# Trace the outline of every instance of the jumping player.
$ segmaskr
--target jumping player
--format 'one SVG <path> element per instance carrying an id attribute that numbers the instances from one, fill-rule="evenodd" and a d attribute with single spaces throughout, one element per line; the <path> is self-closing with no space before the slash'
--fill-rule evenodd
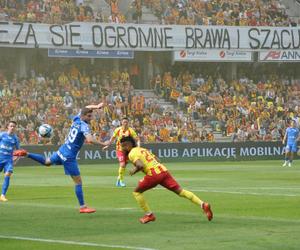
<path id="1" fill-rule="evenodd" d="M 4 181 L 2 186 L 2 190 L 0 198 L 0 201 L 4 202 L 8 201 L 6 197 L 6 194 L 9 187 L 10 181 L 13 171 L 13 150 L 15 149 L 19 149 L 19 140 L 16 134 L 15 133 L 17 123 L 14 121 L 9 121 L 6 132 L 0 132 L 0 171 L 1 173 L 4 168 Z"/>
<path id="2" fill-rule="evenodd" d="M 123 151 L 128 155 L 129 160 L 135 165 L 129 172 L 131 176 L 140 171 L 144 172 L 145 175 L 143 179 L 139 181 L 139 182 L 133 193 L 133 195 L 140 207 L 144 210 L 145 214 L 139 221 L 143 224 L 153 221 L 155 221 L 156 217 L 152 212 L 145 199 L 142 193 L 153 188 L 159 184 L 180 196 L 188 199 L 192 202 L 198 206 L 202 208 L 208 219 L 210 222 L 213 218 L 213 213 L 209 204 L 201 200 L 193 193 L 187 190 L 181 188 L 180 186 L 172 176 L 164 165 L 160 163 L 159 159 L 152 153 L 148 150 L 141 147 L 137 147 L 136 143 L 133 137 L 129 136 L 128 137 L 124 137 L 120 140 Z"/>
<path id="3" fill-rule="evenodd" d="M 78 164 L 76 159 L 77 155 L 85 140 L 89 143 L 100 145 L 105 145 L 98 141 L 91 133 L 89 124 L 92 119 L 92 114 L 94 109 L 99 109 L 103 107 L 103 103 L 101 103 L 97 105 L 89 105 L 82 109 L 80 113 L 73 118 L 73 122 L 70 129 L 69 133 L 63 145 L 61 145 L 57 152 L 53 153 L 50 158 L 46 158 L 42 155 L 38 154 L 28 153 L 23 149 L 16 151 L 14 155 L 19 156 L 27 156 L 32 159 L 44 165 L 49 166 L 53 164 L 60 165 L 64 165 L 65 175 L 70 175 L 73 180 L 75 184 L 75 193 L 77 197 L 80 207 L 79 213 L 93 213 L 97 210 L 88 207 L 85 205 L 82 186 L 82 181 Z"/>
<path id="4" fill-rule="evenodd" d="M 291 167 L 292 166 L 292 162 L 294 157 L 294 153 L 298 152 L 297 151 L 297 142 L 299 138 L 299 130 L 296 125 L 296 121 L 292 120 L 290 121 L 290 125 L 286 130 L 282 143 L 285 144 L 286 141 L 285 154 L 285 161 L 283 165 L 284 167 L 288 165 L 288 167 Z"/>
<path id="5" fill-rule="evenodd" d="M 122 137 L 127 136 L 131 136 L 136 140 L 138 145 L 140 145 L 140 141 L 135 131 L 130 127 L 129 126 L 129 121 L 127 117 L 123 117 L 121 123 L 123 125 L 115 129 L 113 135 L 109 141 L 105 142 L 105 146 L 106 145 L 103 149 L 107 149 L 116 139 L 116 148 L 117 156 L 119 163 L 119 167 L 117 180 L 116 185 L 118 187 L 125 187 L 126 185 L 124 181 L 124 177 L 126 166 L 128 162 L 128 158 L 127 157 L 122 150 L 120 141 Z"/>

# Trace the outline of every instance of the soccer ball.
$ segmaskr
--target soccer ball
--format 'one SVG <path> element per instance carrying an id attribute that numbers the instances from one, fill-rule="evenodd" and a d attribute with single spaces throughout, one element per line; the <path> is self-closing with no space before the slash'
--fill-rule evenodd
<path id="1" fill-rule="evenodd" d="M 42 124 L 38 129 L 38 134 L 42 137 L 46 138 L 50 138 L 52 136 L 53 132 L 53 128 L 48 124 Z"/>

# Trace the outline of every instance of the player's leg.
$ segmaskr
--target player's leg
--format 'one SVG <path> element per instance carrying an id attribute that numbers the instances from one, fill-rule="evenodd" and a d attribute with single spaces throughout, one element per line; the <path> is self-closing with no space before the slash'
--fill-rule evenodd
<path id="1" fill-rule="evenodd" d="M 152 188 L 159 184 L 159 180 L 155 177 L 157 176 L 150 176 L 146 175 L 143 179 L 139 181 L 138 185 L 135 189 L 133 193 L 133 195 L 138 204 L 145 213 L 145 215 L 138 220 L 143 224 L 145 224 L 152 221 L 155 221 L 156 217 L 155 216 L 151 210 L 143 194 L 143 192 Z"/>
<path id="2" fill-rule="evenodd" d="M 118 187 L 125 187 L 126 185 L 124 181 L 124 177 L 127 163 L 128 160 L 126 154 L 121 151 L 117 151 L 117 156 L 119 163 L 118 175 L 116 185 Z"/>
<path id="3" fill-rule="evenodd" d="M 52 165 L 53 161 L 51 161 L 51 159 L 55 153 L 56 155 L 57 153 L 58 152 L 54 153 L 51 157 L 51 158 L 47 158 L 43 155 L 41 154 L 30 153 L 23 149 L 19 149 L 14 151 L 13 155 L 17 157 L 26 157 L 26 156 L 31 159 L 43 165 L 48 166 Z M 55 155 L 54 157 L 55 159 L 59 156 Z"/>
<path id="4" fill-rule="evenodd" d="M 293 160 L 294 156 L 294 153 L 292 152 L 290 152 L 289 162 L 288 163 L 288 167 L 291 167 L 292 165 Z"/>
<path id="5" fill-rule="evenodd" d="M 80 208 L 84 208 L 85 206 L 83 191 L 82 184 L 82 180 L 80 175 L 76 175 L 78 176 L 71 176 L 72 180 L 73 179 L 75 186 L 75 194 L 77 198 L 78 202 L 80 206 Z"/>
<path id="6" fill-rule="evenodd" d="M 83 190 L 82 185 L 82 181 L 81 177 L 80 172 L 77 161 L 74 159 L 63 162 L 63 164 L 65 172 L 66 175 L 70 175 L 74 182 L 75 186 L 75 194 L 77 198 L 80 208 L 79 212 L 82 213 L 92 213 L 96 212 L 96 210 L 88 207 L 85 205 L 84 198 Z"/>
<path id="7" fill-rule="evenodd" d="M 8 160 L 4 166 L 4 179 L 3 183 L 2 188 L 0 199 L 0 201 L 6 202 L 7 201 L 6 194 L 10 184 L 10 179 L 12 175 L 13 171 L 13 162 Z"/>
<path id="8" fill-rule="evenodd" d="M 27 156 L 29 158 L 38 162 L 43 165 L 47 166 L 48 167 L 54 164 L 57 165 L 62 165 L 63 163 L 62 157 L 63 159 L 63 157 L 59 151 L 57 151 L 52 154 L 50 158 L 45 156 L 41 154 L 28 153 Z"/>
<path id="9" fill-rule="evenodd" d="M 292 166 L 293 158 L 294 160 L 294 155 L 297 151 L 298 150 L 297 145 L 298 144 L 294 144 L 291 149 L 290 154 L 288 166 L 291 167 Z"/>
<path id="10" fill-rule="evenodd" d="M 290 153 L 291 149 L 289 145 L 288 144 L 285 148 L 285 160 L 282 166 L 284 167 L 288 165 L 290 157 Z"/>
<path id="11" fill-rule="evenodd" d="M 169 172 L 165 172 L 165 177 L 163 181 L 160 184 L 171 191 L 175 192 L 177 194 L 181 197 L 185 198 L 189 200 L 193 203 L 202 208 L 206 215 L 209 221 L 212 220 L 213 216 L 213 212 L 211 210 L 210 204 L 201 200 L 199 197 L 192 192 L 181 188 L 179 184 L 177 182 Z"/>
<path id="12" fill-rule="evenodd" d="M 116 185 L 118 187 L 125 187 L 126 185 L 124 181 L 124 177 L 126 169 L 126 163 L 122 162 L 122 163 L 120 162 L 118 171 L 118 175 Z"/>
<path id="13" fill-rule="evenodd" d="M 50 159 L 51 158 L 46 158 L 44 155 L 40 154 L 28 153 L 27 157 L 28 155 L 28 159 L 29 158 L 33 160 L 38 162 L 39 163 L 43 165 L 48 166 L 52 165 L 52 163 Z"/>

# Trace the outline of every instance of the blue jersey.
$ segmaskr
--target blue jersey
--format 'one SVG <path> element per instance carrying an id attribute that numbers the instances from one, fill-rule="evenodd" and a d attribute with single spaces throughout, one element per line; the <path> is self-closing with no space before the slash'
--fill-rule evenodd
<path id="1" fill-rule="evenodd" d="M 286 132 L 287 140 L 287 144 L 292 145 L 290 144 L 295 144 L 297 143 L 297 139 L 299 135 L 299 130 L 298 128 L 290 127 L 288 128 L 287 128 Z"/>
<path id="2" fill-rule="evenodd" d="M 0 159 L 12 159 L 14 149 L 19 149 L 20 147 L 20 145 L 18 137 L 14 134 L 9 135 L 7 132 L 0 132 Z"/>
<path id="3" fill-rule="evenodd" d="M 65 141 L 65 142 L 59 149 L 60 156 L 62 159 L 67 158 L 76 158 L 77 155 L 85 140 L 85 136 L 91 133 L 89 125 L 84 121 L 81 120 L 79 115 L 73 118 L 73 122 L 68 135 Z"/>

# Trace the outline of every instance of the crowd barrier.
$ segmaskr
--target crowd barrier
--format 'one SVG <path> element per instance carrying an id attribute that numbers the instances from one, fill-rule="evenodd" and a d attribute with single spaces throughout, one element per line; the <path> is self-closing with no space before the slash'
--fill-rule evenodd
<path id="1" fill-rule="evenodd" d="M 244 142 L 230 143 L 167 143 L 145 144 L 141 146 L 149 149 L 159 157 L 162 162 L 180 162 L 191 161 L 195 162 L 200 161 L 239 161 L 246 160 L 250 161 L 255 160 L 276 160 L 283 159 L 284 147 L 281 142 Z M 79 164 L 92 164 L 113 163 L 117 163 L 115 147 L 110 147 L 107 151 L 103 151 L 101 147 L 90 145 L 84 145 L 77 156 Z M 38 153 L 49 156 L 59 148 L 56 146 L 44 145 L 46 146 L 24 146 L 23 148 L 31 152 Z M 27 158 L 19 160 L 18 166 L 35 165 L 35 162 L 30 159 Z"/>

